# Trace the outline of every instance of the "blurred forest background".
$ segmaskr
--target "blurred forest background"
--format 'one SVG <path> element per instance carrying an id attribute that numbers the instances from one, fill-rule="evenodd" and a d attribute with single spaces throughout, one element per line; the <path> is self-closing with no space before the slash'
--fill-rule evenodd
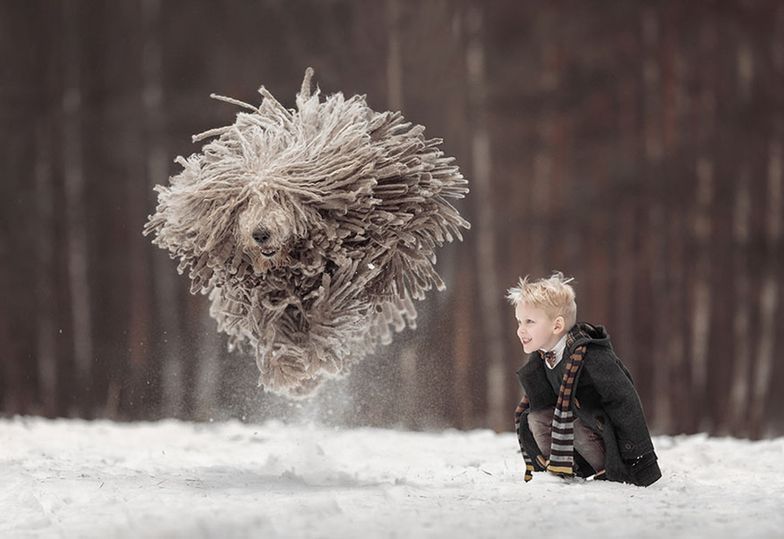
<path id="1" fill-rule="evenodd" d="M 202 420 L 302 417 L 349 425 L 513 429 L 512 414 L 520 395 L 514 372 L 524 361 L 504 292 L 522 275 L 543 276 L 556 269 L 575 276 L 580 319 L 607 325 L 617 350 L 633 374 L 654 433 L 705 432 L 755 437 L 784 434 L 784 364 L 776 351 L 784 330 L 782 247 L 784 132 L 784 4 L 777 0 L 700 1 L 368 0 L 0 0 L 0 413 L 134 420 L 173 417 Z M 238 109 L 208 98 L 211 91 L 258 104 L 261 84 L 291 108 L 306 66 L 313 66 L 323 93 L 366 94 L 371 108 L 396 110 L 444 140 L 444 151 L 456 157 L 473 190 L 458 207 L 473 224 L 464 241 L 441 250 L 438 267 L 449 288 L 420 305 L 419 330 L 407 332 L 310 401 L 292 403 L 257 390 L 254 359 L 228 352 L 207 311 L 207 298 L 188 294 L 189 283 L 169 257 L 140 234 L 156 203 L 153 187 L 179 171 L 172 158 L 200 150 L 190 135 L 232 122 Z"/>

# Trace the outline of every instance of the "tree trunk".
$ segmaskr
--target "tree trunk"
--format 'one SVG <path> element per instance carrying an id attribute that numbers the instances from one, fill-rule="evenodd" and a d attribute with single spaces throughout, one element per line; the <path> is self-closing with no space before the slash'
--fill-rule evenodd
<path id="1" fill-rule="evenodd" d="M 57 376 L 58 372 L 54 338 L 55 332 L 55 322 L 52 307 L 54 303 L 54 251 L 53 247 L 54 235 L 54 202 L 52 166 L 52 142 L 49 127 L 44 121 L 39 121 L 36 131 L 36 168 L 35 175 L 38 229 L 36 233 L 36 248 L 37 254 L 36 275 L 37 315 L 36 356 L 39 382 L 38 393 L 45 414 L 51 417 L 57 414 Z"/>
<path id="2" fill-rule="evenodd" d="M 198 351 L 195 355 L 198 359 L 198 370 L 196 374 L 194 391 L 196 396 L 193 416 L 200 420 L 212 420 L 217 410 L 221 363 L 219 359 L 223 350 L 222 339 L 217 332 L 215 321 L 208 315 L 208 309 L 204 309 L 201 318 L 201 329 L 197 337 Z"/>
<path id="3" fill-rule="evenodd" d="M 141 232 L 149 210 L 148 202 L 149 192 L 139 187 L 148 184 L 149 164 L 139 157 L 146 155 L 154 156 L 145 143 L 147 132 L 147 100 L 154 100 L 156 96 L 147 94 L 148 90 L 144 66 L 146 50 L 143 5 L 118 4 L 114 12 L 122 18 L 116 23 L 128 34 L 127 45 L 120 50 L 126 62 L 126 87 L 131 90 L 131 99 L 121 117 L 126 126 L 126 136 L 121 138 L 124 150 L 121 154 L 127 172 L 123 179 L 127 193 L 127 241 L 129 253 L 130 279 L 129 285 L 128 342 L 130 369 L 131 390 L 137 395 L 136 400 L 139 406 L 132 415 L 144 417 L 151 413 L 148 409 L 152 374 L 150 359 L 151 353 L 151 337 L 150 326 L 152 311 L 151 305 L 150 250 L 148 241 L 143 238 Z"/>
<path id="4" fill-rule="evenodd" d="M 710 331 L 712 304 L 710 265 L 710 244 L 712 240 L 712 226 L 711 207 L 713 203 L 714 180 L 712 160 L 703 156 L 696 162 L 696 188 L 694 217 L 692 223 L 695 248 L 695 268 L 693 274 L 693 285 L 691 303 L 691 346 L 690 350 L 691 364 L 692 397 L 690 404 L 690 409 L 698 409 L 705 399 L 707 387 L 708 349 Z M 708 430 L 707 416 L 703 414 L 700 418 L 693 418 L 687 430 L 694 431 Z M 710 120 L 705 119 L 705 124 Z"/>
<path id="5" fill-rule="evenodd" d="M 528 233 L 531 257 L 526 261 L 526 266 L 534 276 L 543 276 L 550 268 L 545 268 L 545 262 L 554 238 L 550 233 L 556 221 L 551 212 L 553 173 L 554 166 L 552 152 L 555 135 L 554 113 L 548 105 L 537 116 L 537 140 L 540 141 L 533 159 L 533 166 L 530 192 L 527 197 L 528 213 L 532 218 Z M 556 89 L 557 74 L 556 45 L 549 40 L 543 45 L 541 53 L 541 63 L 543 67 L 537 84 L 542 95 L 552 94 Z M 540 23 L 547 25 L 551 20 L 546 15 Z M 545 103 L 549 104 L 551 100 L 545 98 Z"/>
<path id="6" fill-rule="evenodd" d="M 782 140 L 784 125 L 782 118 L 780 93 L 776 93 L 779 99 L 773 102 L 778 108 L 776 119 L 773 123 L 773 134 L 769 136 L 767 152 L 767 180 L 765 188 L 765 204 L 763 229 L 765 261 L 759 291 L 759 334 L 755 372 L 751 384 L 748 427 L 750 436 L 756 438 L 766 435 L 766 427 L 771 428 L 777 418 L 774 411 L 782 409 L 781 392 L 772 392 L 776 378 L 776 362 L 781 363 L 776 348 L 782 326 L 780 318 L 781 288 L 779 282 L 783 271 L 781 249 L 781 242 L 784 211 L 784 147 Z M 784 79 L 784 8 L 778 5 L 771 19 L 772 37 L 769 50 L 760 53 L 764 56 L 769 54 L 771 61 L 766 65 L 771 88 L 780 88 Z M 779 366 L 779 373 L 784 372 Z"/>
<path id="7" fill-rule="evenodd" d="M 143 127 L 146 150 L 146 189 L 145 206 L 151 214 L 156 202 L 155 184 L 166 184 L 168 173 L 168 161 L 166 144 L 164 139 L 165 111 L 163 105 L 164 91 L 162 77 L 162 49 L 160 41 L 161 0 L 141 0 L 142 61 L 142 87 Z M 152 372 L 155 412 L 157 416 L 166 415 L 163 411 L 167 387 L 166 380 L 162 379 L 165 368 L 170 362 L 179 362 L 182 343 L 178 329 L 178 304 L 173 265 L 168 256 L 156 248 L 148 260 L 151 271 L 147 284 L 151 290 L 153 298 L 149 310 L 150 319 L 160 322 L 157 327 L 163 327 L 162 332 L 155 331 L 156 326 L 149 332 L 150 344 L 148 351 Z M 150 246 L 145 240 L 144 245 L 149 250 Z"/>
<path id="8" fill-rule="evenodd" d="M 653 388 L 654 398 L 653 423 L 658 432 L 669 432 L 673 422 L 671 401 L 669 388 L 671 369 L 668 346 L 663 346 L 670 342 L 672 328 L 669 323 L 668 299 L 669 266 L 665 263 L 667 256 L 669 230 L 667 226 L 668 210 L 665 203 L 668 186 L 660 178 L 645 178 L 653 184 L 648 221 L 649 260 L 651 268 L 650 282 L 655 316 L 653 328 L 655 344 L 664 348 L 654 370 Z M 662 115 L 660 98 L 661 88 L 661 76 L 658 55 L 661 40 L 660 16 L 655 8 L 647 8 L 642 12 L 643 50 L 642 67 L 644 120 L 643 131 L 643 143 L 646 168 L 651 176 L 661 167 L 662 147 L 660 120 Z"/>
<path id="9" fill-rule="evenodd" d="M 695 105 L 698 120 L 696 139 L 699 150 L 695 164 L 696 186 L 694 194 L 694 209 L 691 223 L 695 262 L 692 280 L 690 321 L 691 343 L 690 351 L 691 367 L 691 390 L 690 409 L 697 410 L 705 406 L 707 396 L 709 347 L 711 328 L 715 321 L 712 315 L 714 306 L 714 296 L 718 291 L 711 291 L 711 284 L 713 280 L 711 258 L 713 244 L 717 241 L 713 221 L 716 185 L 715 160 L 708 150 L 715 143 L 716 129 L 716 75 L 714 66 L 717 32 L 714 20 L 708 19 L 700 24 L 698 37 L 697 70 L 700 88 Z M 689 431 L 705 431 L 711 429 L 710 414 L 704 413 L 693 419 Z"/>
<path id="10" fill-rule="evenodd" d="M 91 292 L 88 270 L 88 246 L 85 216 L 85 180 L 83 168 L 83 152 L 81 123 L 82 111 L 81 70 L 82 58 L 80 14 L 76 0 L 64 0 L 61 5 L 64 11 L 63 54 L 65 63 L 63 93 L 62 137 L 68 253 L 67 261 L 70 291 L 76 382 L 80 391 L 89 386 L 92 372 L 93 352 L 93 342 L 91 312 Z"/>
<path id="11" fill-rule="evenodd" d="M 750 336 L 751 294 L 748 263 L 750 253 L 748 247 L 750 231 L 750 217 L 751 207 L 748 165 L 744 163 L 740 172 L 735 195 L 735 205 L 733 219 L 733 243 L 734 251 L 733 262 L 735 286 L 734 290 L 736 306 L 733 318 L 733 339 L 738 353 L 732 355 L 733 360 L 731 364 L 732 371 L 728 425 L 732 432 L 742 433 L 745 429 L 745 422 L 747 415 L 751 361 L 753 356 L 752 347 L 753 343 Z"/>
<path id="12" fill-rule="evenodd" d="M 386 63 L 387 69 L 387 105 L 391 111 L 403 111 L 403 72 L 401 42 L 401 11 L 400 0 L 386 0 L 388 36 L 387 61 Z"/>
<path id="13" fill-rule="evenodd" d="M 403 111 L 404 104 L 403 61 L 401 38 L 402 31 L 401 22 L 401 6 L 399 0 L 386 0 L 387 45 L 386 64 L 387 106 L 390 111 Z M 399 347 L 398 367 L 400 378 L 400 389 L 403 399 L 398 403 L 398 413 L 404 423 L 410 423 L 414 420 L 415 410 L 409 405 L 416 400 L 417 383 L 418 357 L 423 351 L 416 348 L 417 338 L 414 336 L 405 340 Z M 422 309 L 420 305 L 419 310 L 420 318 Z"/>
<path id="14" fill-rule="evenodd" d="M 775 348 L 777 315 L 779 311 L 780 295 L 779 281 L 782 269 L 781 258 L 782 208 L 784 204 L 784 162 L 781 142 L 774 139 L 770 146 L 768 168 L 766 226 L 765 241 L 769 258 L 763 284 L 760 289 L 759 302 L 761 331 L 757 353 L 756 370 L 751 389 L 749 424 L 749 434 L 755 438 L 762 436 L 767 419 L 765 415 L 766 411 L 774 408 L 766 406 L 772 385 L 774 361 L 778 356 Z M 779 41 L 780 52 L 784 59 L 784 48 Z"/>
<path id="15" fill-rule="evenodd" d="M 494 232 L 495 228 L 492 186 L 491 142 L 488 124 L 487 99 L 488 84 L 486 72 L 484 15 L 481 4 L 471 3 L 467 12 L 467 39 L 466 60 L 468 75 L 468 88 L 473 129 L 471 146 L 473 187 L 477 220 L 474 231 L 476 250 L 476 269 L 479 280 L 480 315 L 487 370 L 488 426 L 497 430 L 506 430 L 509 424 L 506 394 L 506 373 L 501 335 L 500 309 L 501 299 L 496 263 L 497 257 Z"/>

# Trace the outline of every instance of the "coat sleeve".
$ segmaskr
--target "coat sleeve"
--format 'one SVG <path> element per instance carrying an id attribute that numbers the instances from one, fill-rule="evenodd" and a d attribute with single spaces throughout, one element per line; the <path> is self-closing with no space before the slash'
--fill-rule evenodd
<path id="1" fill-rule="evenodd" d="M 583 368 L 599 396 L 603 410 L 615 431 L 621 458 L 630 461 L 653 451 L 653 447 L 640 400 L 629 375 L 614 354 L 589 348 Z"/>

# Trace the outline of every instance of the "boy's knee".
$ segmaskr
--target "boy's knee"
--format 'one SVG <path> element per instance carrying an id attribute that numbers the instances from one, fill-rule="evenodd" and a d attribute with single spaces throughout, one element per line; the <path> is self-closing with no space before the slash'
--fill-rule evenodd
<path id="1" fill-rule="evenodd" d="M 550 407 L 548 408 L 541 409 L 534 411 L 529 411 L 528 414 L 529 420 L 529 424 L 531 423 L 544 424 L 550 426 L 552 423 L 554 412 L 554 407 Z"/>
<path id="2" fill-rule="evenodd" d="M 529 428 L 542 454 L 549 457 L 551 439 L 552 423 L 554 408 L 548 409 L 542 409 L 528 413 L 528 422 Z"/>
<path id="3" fill-rule="evenodd" d="M 577 418 L 574 423 L 574 443 L 575 449 L 597 472 L 605 468 L 605 449 L 603 437 L 598 433 L 589 428 Z"/>

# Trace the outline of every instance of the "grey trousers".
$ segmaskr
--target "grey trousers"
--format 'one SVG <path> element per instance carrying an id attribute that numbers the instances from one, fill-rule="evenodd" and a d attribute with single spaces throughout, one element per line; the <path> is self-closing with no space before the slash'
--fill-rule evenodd
<path id="1" fill-rule="evenodd" d="M 597 473 L 605 468 L 605 450 L 602 436 L 584 425 L 579 419 L 575 417 L 574 426 L 574 448 L 591 466 Z M 527 413 L 529 428 L 545 458 L 549 458 L 552 438 L 551 436 L 554 407 Z"/>

